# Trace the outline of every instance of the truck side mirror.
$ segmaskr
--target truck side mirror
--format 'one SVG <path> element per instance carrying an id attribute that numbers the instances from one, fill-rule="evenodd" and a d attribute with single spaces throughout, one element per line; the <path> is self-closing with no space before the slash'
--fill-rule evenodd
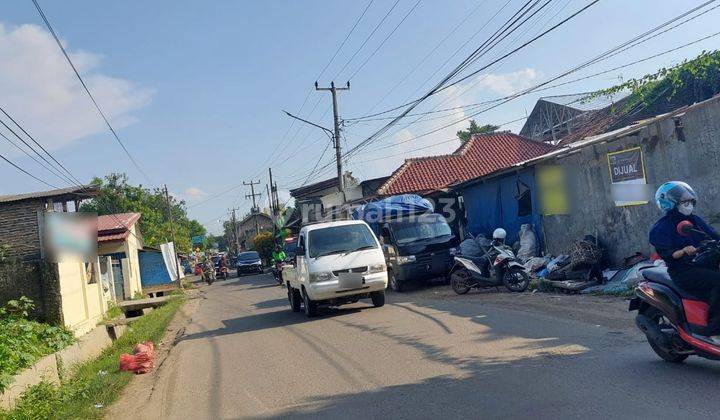
<path id="1" fill-rule="evenodd" d="M 304 256 L 305 254 L 305 250 L 304 246 L 298 246 L 296 249 L 296 258 L 299 256 Z"/>

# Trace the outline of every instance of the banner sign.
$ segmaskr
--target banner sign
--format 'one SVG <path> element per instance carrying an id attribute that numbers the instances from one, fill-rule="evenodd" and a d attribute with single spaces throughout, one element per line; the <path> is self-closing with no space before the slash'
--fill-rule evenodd
<path id="1" fill-rule="evenodd" d="M 607 154 L 610 174 L 612 195 L 616 206 L 624 206 L 644 204 L 648 202 L 646 179 L 643 157 L 640 147 L 609 153 Z"/>

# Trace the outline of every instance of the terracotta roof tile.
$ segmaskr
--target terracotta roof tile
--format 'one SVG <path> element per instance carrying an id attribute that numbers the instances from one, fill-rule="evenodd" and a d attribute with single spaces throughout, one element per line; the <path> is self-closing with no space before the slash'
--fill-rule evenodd
<path id="1" fill-rule="evenodd" d="M 540 156 L 554 150 L 553 146 L 531 140 L 509 132 L 502 132 L 490 134 L 473 136 L 470 141 L 458 148 L 453 154 L 437 156 L 407 159 L 403 165 L 397 169 L 384 185 L 378 190 L 381 195 L 389 195 L 409 193 L 423 193 L 438 190 L 453 184 L 480 177 L 520 162 Z"/>

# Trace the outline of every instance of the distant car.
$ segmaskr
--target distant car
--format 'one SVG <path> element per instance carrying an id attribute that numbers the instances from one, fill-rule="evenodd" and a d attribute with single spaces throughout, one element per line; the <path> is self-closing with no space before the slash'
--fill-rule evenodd
<path id="1" fill-rule="evenodd" d="M 240 276 L 246 274 L 261 274 L 263 271 L 262 266 L 262 262 L 258 252 L 254 251 L 246 251 L 248 252 L 243 252 L 238 255 L 237 260 L 236 266 L 237 270 L 237 275 Z"/>

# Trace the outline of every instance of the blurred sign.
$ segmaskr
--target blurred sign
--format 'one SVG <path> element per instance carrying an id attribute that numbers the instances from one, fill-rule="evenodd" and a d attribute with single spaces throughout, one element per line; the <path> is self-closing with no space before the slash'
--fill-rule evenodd
<path id="1" fill-rule="evenodd" d="M 556 165 L 541 165 L 536 168 L 537 186 L 539 191 L 541 211 L 542 215 L 552 215 L 569 214 L 569 204 L 565 171 L 564 167 Z"/>
<path id="2" fill-rule="evenodd" d="M 608 161 L 611 183 L 611 192 L 616 206 L 624 206 L 644 204 L 648 203 L 648 198 L 646 180 L 642 151 L 639 147 L 608 153 Z"/>
<path id="3" fill-rule="evenodd" d="M 202 235 L 197 235 L 199 236 L 194 236 L 191 238 L 192 242 L 193 245 L 200 244 L 202 244 L 204 239 L 204 236 Z"/>

